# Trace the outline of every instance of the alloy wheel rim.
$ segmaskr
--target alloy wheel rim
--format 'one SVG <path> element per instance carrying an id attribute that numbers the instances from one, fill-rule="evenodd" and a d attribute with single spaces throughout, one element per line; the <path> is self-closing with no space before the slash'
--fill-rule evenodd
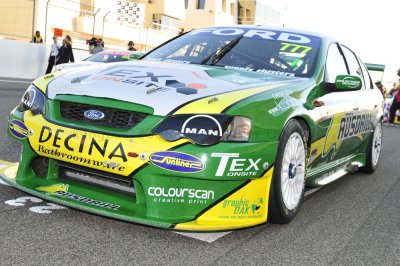
<path id="1" fill-rule="evenodd" d="M 376 166 L 378 162 L 380 155 L 382 140 L 382 128 L 380 123 L 378 123 L 374 131 L 372 146 L 372 160 L 373 166 Z"/>
<path id="2" fill-rule="evenodd" d="M 281 174 L 281 192 L 284 203 L 287 209 L 292 210 L 296 208 L 300 202 L 303 191 L 305 176 L 305 149 L 302 137 L 299 133 L 296 132 L 291 135 L 286 144 L 283 156 Z"/>

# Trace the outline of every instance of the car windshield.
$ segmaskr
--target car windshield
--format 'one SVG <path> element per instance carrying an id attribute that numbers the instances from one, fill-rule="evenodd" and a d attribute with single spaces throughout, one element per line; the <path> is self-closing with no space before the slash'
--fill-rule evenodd
<path id="1" fill-rule="evenodd" d="M 212 65 L 222 67 L 229 69 L 238 69 L 284 76 L 291 76 L 308 77 L 312 76 L 317 60 L 319 48 L 321 41 L 319 37 L 303 34 L 282 31 L 253 28 L 208 28 L 193 31 L 177 38 L 155 49 L 143 58 L 145 60 L 162 61 L 187 64 L 197 64 Z"/>
<path id="2" fill-rule="evenodd" d="M 98 53 L 91 56 L 85 59 L 84 61 L 98 62 L 107 63 L 119 62 L 124 61 L 128 61 L 129 57 L 129 55 L 128 53 L 116 52 L 109 52 L 105 53 Z"/>

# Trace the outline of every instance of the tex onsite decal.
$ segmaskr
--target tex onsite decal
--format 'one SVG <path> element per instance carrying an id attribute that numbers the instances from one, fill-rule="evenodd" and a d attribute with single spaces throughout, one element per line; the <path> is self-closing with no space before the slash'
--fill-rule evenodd
<path id="1" fill-rule="evenodd" d="M 91 205 L 92 205 L 103 208 L 114 210 L 118 210 L 120 206 L 118 205 L 113 204 L 100 201 L 81 196 L 68 192 L 69 185 L 60 183 L 62 184 L 56 184 L 49 186 L 41 186 L 36 188 L 38 191 L 47 192 L 48 195 L 53 195 L 62 197 L 74 200 Z"/>
<path id="2" fill-rule="evenodd" d="M 172 71 L 158 71 L 157 73 L 143 70 L 143 67 L 127 66 L 123 68 L 109 68 L 106 70 L 99 73 L 101 75 L 97 75 L 91 78 L 93 80 L 105 80 L 124 83 L 124 84 L 133 85 L 146 88 L 148 94 L 150 94 L 159 91 L 163 91 L 174 90 L 178 93 L 186 95 L 197 94 L 199 89 L 205 89 L 208 87 L 207 84 L 200 82 L 190 82 L 178 81 L 176 76 L 168 73 L 175 73 Z"/>

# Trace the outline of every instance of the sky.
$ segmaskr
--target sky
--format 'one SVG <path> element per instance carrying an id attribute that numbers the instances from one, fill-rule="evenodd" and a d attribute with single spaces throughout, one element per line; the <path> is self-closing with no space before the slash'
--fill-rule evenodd
<path id="1" fill-rule="evenodd" d="M 336 38 L 355 52 L 361 59 L 365 63 L 386 64 L 384 82 L 390 82 L 399 81 L 396 72 L 400 67 L 400 1 L 396 0 L 329 0 L 287 0 L 287 8 L 283 15 L 283 22 L 286 28 L 293 28 L 319 32 L 324 33 Z"/>

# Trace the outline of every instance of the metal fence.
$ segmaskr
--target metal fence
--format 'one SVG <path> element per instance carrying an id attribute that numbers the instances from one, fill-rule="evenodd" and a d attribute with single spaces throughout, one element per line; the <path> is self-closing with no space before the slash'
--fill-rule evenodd
<path id="1" fill-rule="evenodd" d="M 88 49 L 86 41 L 93 36 L 98 37 L 102 37 L 108 49 L 126 49 L 127 40 L 132 40 L 137 44 L 137 48 L 143 51 L 148 50 L 156 45 L 150 41 L 156 36 L 160 43 L 179 34 L 179 29 L 159 24 L 153 22 L 148 25 L 142 25 L 128 24 L 118 20 L 118 15 L 113 8 L 108 9 L 104 7 L 89 4 L 97 1 L 61 0 L 48 0 L 44 1 L 34 0 L 0 0 L 0 35 L 4 38 L 25 41 L 31 41 L 33 35 L 36 30 L 40 30 L 45 43 L 51 44 L 54 28 L 65 29 L 67 24 L 74 25 L 68 30 L 64 30 L 64 35 L 67 34 L 72 37 L 75 49 Z M 114 29 L 124 29 L 125 34 L 119 36 L 115 36 Z M 81 25 L 86 25 L 85 30 L 80 30 Z M 107 0 L 107 4 L 112 2 L 117 0 Z M 91 25 L 89 31 L 87 25 Z M 114 5 L 108 4 L 111 8 Z"/>

